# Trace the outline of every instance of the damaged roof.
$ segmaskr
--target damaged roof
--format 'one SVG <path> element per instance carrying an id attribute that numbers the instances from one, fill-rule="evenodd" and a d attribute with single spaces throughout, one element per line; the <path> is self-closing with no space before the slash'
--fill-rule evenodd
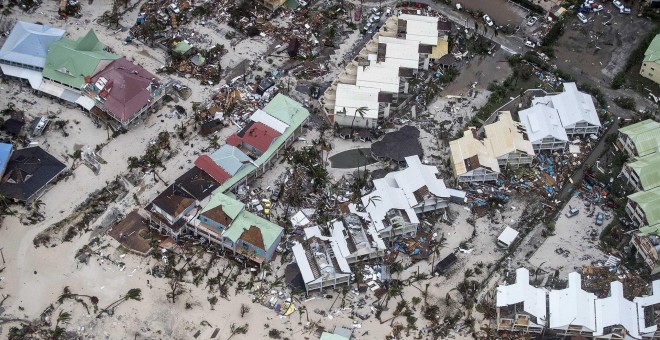
<path id="1" fill-rule="evenodd" d="M 66 169 L 66 165 L 44 150 L 37 146 L 13 151 L 7 163 L 6 169 L 0 181 L 0 192 L 10 198 L 23 202 L 30 201 L 38 192 L 59 175 L 62 171 Z"/>

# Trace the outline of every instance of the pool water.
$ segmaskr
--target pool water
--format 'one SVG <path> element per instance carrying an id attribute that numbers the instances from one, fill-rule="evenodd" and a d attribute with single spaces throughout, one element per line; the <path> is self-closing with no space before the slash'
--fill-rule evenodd
<path id="1" fill-rule="evenodd" d="M 341 152 L 329 157 L 331 164 L 331 168 L 337 168 L 344 169 L 355 168 L 375 163 L 378 161 L 371 157 L 371 152 L 370 148 L 355 148 L 357 149 L 352 149 Z"/>

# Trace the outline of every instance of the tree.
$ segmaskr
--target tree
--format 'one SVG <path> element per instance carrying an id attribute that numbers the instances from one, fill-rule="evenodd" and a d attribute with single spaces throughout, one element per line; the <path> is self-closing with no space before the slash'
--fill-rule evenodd
<path id="1" fill-rule="evenodd" d="M 10 215 L 14 215 L 15 213 L 10 207 L 11 202 L 10 198 L 3 193 L 0 193 L 0 216 Z"/>
<path id="2" fill-rule="evenodd" d="M 168 299 L 171 299 L 172 303 L 176 302 L 177 295 L 178 296 L 184 293 L 185 291 L 181 285 L 181 280 L 180 282 L 181 275 L 179 271 L 174 270 L 175 274 L 170 277 L 168 284 L 169 288 L 169 292 L 166 294 Z"/>
<path id="3" fill-rule="evenodd" d="M 243 324 L 245 325 L 239 326 L 234 323 L 233 322 L 230 326 L 230 331 L 231 333 L 227 340 L 231 339 L 234 335 L 239 334 L 246 334 L 248 331 L 249 327 L 248 323 Z"/>
<path id="4" fill-rule="evenodd" d="M 114 309 L 122 303 L 128 300 L 134 300 L 139 301 L 142 299 L 141 294 L 141 289 L 137 288 L 134 288 L 129 290 L 126 294 L 122 296 L 117 300 L 112 303 L 103 309 L 101 311 L 97 316 L 98 319 L 105 313 L 111 315 L 114 313 Z"/>
<path id="5" fill-rule="evenodd" d="M 429 244 L 429 247 L 431 251 L 432 256 L 431 267 L 431 273 L 432 275 L 435 269 L 435 262 L 437 258 L 440 254 L 440 250 L 446 246 L 447 242 L 446 238 L 444 237 L 444 233 L 443 233 L 440 238 L 439 240 L 432 239 Z"/>
<path id="6" fill-rule="evenodd" d="M 213 297 L 208 298 L 208 300 L 211 306 L 211 310 L 214 310 L 214 307 L 217 302 L 218 302 L 218 298 L 215 296 L 211 296 Z"/>
<path id="7" fill-rule="evenodd" d="M 356 109 L 354 114 L 350 129 L 352 135 L 352 133 L 354 129 L 354 124 L 355 120 L 358 115 L 363 119 L 368 109 L 368 108 L 363 106 Z M 344 114 L 346 114 L 346 110 L 344 107 Z"/>

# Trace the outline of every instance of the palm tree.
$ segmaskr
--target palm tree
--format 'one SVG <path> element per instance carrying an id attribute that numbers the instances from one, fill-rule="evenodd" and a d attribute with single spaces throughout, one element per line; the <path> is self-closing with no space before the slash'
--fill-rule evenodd
<path id="1" fill-rule="evenodd" d="M 231 334 L 227 339 L 227 340 L 231 339 L 234 335 L 239 334 L 246 334 L 248 331 L 249 326 L 248 323 L 245 324 L 241 326 L 238 326 L 234 323 L 233 322 L 230 326 L 230 330 Z"/>
<path id="2" fill-rule="evenodd" d="M 135 300 L 139 301 L 142 299 L 141 294 L 141 289 L 137 288 L 131 289 L 124 295 L 117 300 L 112 303 L 102 310 L 97 316 L 98 319 L 104 314 L 102 313 L 107 313 L 111 316 L 116 307 L 125 301 L 130 300 Z"/>
<path id="3" fill-rule="evenodd" d="M 9 215 L 14 215 L 15 213 L 10 207 L 11 202 L 10 198 L 3 193 L 0 193 L 0 216 Z"/>
<path id="4" fill-rule="evenodd" d="M 209 148 L 212 149 L 218 149 L 220 148 L 219 137 L 218 135 L 213 135 L 210 139 L 210 143 Z"/>
<path id="5" fill-rule="evenodd" d="M 351 136 L 354 129 L 354 124 L 355 120 L 358 115 L 362 118 L 364 118 L 365 115 L 368 109 L 368 108 L 363 106 L 356 109 L 355 110 L 355 114 L 354 114 L 350 129 L 351 129 Z M 346 109 L 344 107 L 343 111 L 345 115 L 346 113 Z"/>
<path id="6" fill-rule="evenodd" d="M 436 257 L 440 255 L 440 249 L 445 247 L 447 243 L 447 241 L 445 237 L 443 232 L 439 240 L 432 239 L 429 244 L 429 247 L 431 251 L 432 256 L 431 267 L 431 274 L 433 274 L 435 267 L 435 263 Z"/>
<path id="7" fill-rule="evenodd" d="M 372 204 L 373 204 L 375 208 L 376 205 L 376 202 L 378 202 L 382 201 L 382 198 L 380 196 L 376 195 L 371 195 L 373 196 L 369 196 L 367 205 L 365 205 L 362 211 L 366 211 L 367 207 Z"/>

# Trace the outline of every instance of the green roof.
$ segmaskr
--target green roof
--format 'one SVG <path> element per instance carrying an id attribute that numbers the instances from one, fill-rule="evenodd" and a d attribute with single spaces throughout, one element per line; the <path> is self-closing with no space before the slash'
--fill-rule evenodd
<path id="1" fill-rule="evenodd" d="M 282 227 L 258 216 L 250 212 L 243 210 L 232 223 L 230 227 L 223 233 L 223 237 L 226 237 L 235 243 L 236 243 L 246 229 L 247 230 L 252 226 L 257 227 L 261 232 L 265 248 L 266 251 L 272 246 L 283 231 Z"/>
<path id="2" fill-rule="evenodd" d="M 344 336 L 331 333 L 327 332 L 323 332 L 320 338 L 320 340 L 348 340 L 348 338 Z"/>
<path id="3" fill-rule="evenodd" d="M 214 193 L 211 198 L 208 204 L 203 209 L 200 214 L 204 214 L 206 212 L 219 206 L 221 206 L 223 212 L 233 220 L 240 214 L 244 207 L 243 203 L 235 199 L 221 193 Z"/>
<path id="4" fill-rule="evenodd" d="M 660 187 L 650 190 L 642 191 L 629 195 L 628 198 L 638 204 L 645 214 L 648 226 L 653 226 L 660 223 Z"/>
<path id="5" fill-rule="evenodd" d="M 653 62 L 660 63 L 660 34 L 657 34 L 649 46 L 646 51 L 644 61 L 649 61 Z"/>
<path id="6" fill-rule="evenodd" d="M 50 45 L 43 72 L 44 77 L 78 89 L 82 88 L 85 83 L 85 77 L 93 75 L 104 68 L 111 61 L 119 58 L 121 56 L 105 51 L 106 46 L 99 40 L 94 31 L 90 29 L 85 35 L 77 40 L 72 40 L 64 38 Z M 108 60 L 107 64 L 101 63 Z"/>
<path id="7" fill-rule="evenodd" d="M 224 192 L 240 181 L 256 168 L 260 166 L 273 155 L 305 120 L 309 117 L 309 111 L 296 101 L 288 97 L 278 93 L 264 108 L 263 111 L 283 122 L 289 126 L 284 133 L 275 139 L 267 151 L 251 164 L 247 164 L 239 171 L 221 185 L 215 192 Z"/>
<path id="8" fill-rule="evenodd" d="M 194 47 L 187 42 L 185 41 L 179 41 L 181 42 L 177 43 L 173 50 L 175 52 L 178 54 L 185 54 L 193 48 Z"/>
<path id="9" fill-rule="evenodd" d="M 640 157 L 657 152 L 658 148 L 660 145 L 660 123 L 649 119 L 619 129 L 619 132 L 628 136 L 634 144 L 637 151 L 637 155 Z"/>
<path id="10" fill-rule="evenodd" d="M 660 171 L 657 169 L 660 169 L 660 154 L 655 153 L 650 155 L 642 157 L 633 162 L 628 163 L 627 165 L 634 170 L 639 178 L 643 188 L 646 190 L 649 190 L 660 186 Z"/>

